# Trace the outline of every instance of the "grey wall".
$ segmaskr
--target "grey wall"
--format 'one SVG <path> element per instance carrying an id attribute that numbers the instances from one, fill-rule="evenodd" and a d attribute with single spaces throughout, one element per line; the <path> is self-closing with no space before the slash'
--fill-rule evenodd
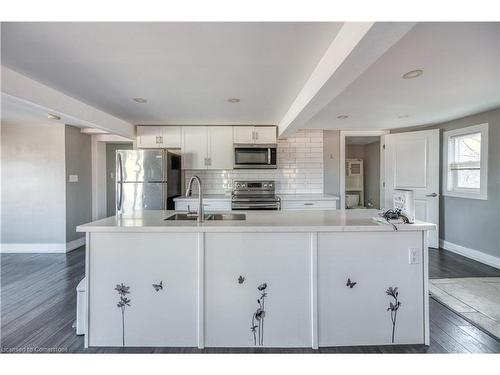
<path id="1" fill-rule="evenodd" d="M 365 158 L 365 149 L 364 145 L 346 144 L 345 149 L 346 147 L 346 159 L 348 158 L 363 159 Z"/>
<path id="2" fill-rule="evenodd" d="M 364 177 L 365 199 L 365 203 L 371 201 L 375 208 L 380 208 L 380 141 L 365 145 L 364 150 Z"/>
<path id="3" fill-rule="evenodd" d="M 324 165 L 324 193 L 340 195 L 340 172 L 339 168 L 340 158 L 340 131 L 334 130 L 325 130 L 323 133 L 323 143 Z"/>
<path id="4" fill-rule="evenodd" d="M 440 124 L 427 127 L 409 128 L 392 131 L 395 132 L 434 129 L 451 130 L 484 123 L 489 123 L 488 190 L 488 200 L 482 200 L 440 196 L 440 238 L 455 244 L 480 251 L 500 258 L 500 109 L 497 109 Z M 441 133 L 441 150 L 443 146 L 442 133 Z M 440 160 L 440 169 L 442 172 L 442 160 Z"/>
<path id="5" fill-rule="evenodd" d="M 64 186 L 65 165 L 64 126 L 56 123 L 42 124 L 1 124 L 1 176 L 2 180 L 1 191 L 2 210 L 1 215 L 1 243 L 51 243 L 58 244 L 66 242 Z"/>
<path id="6" fill-rule="evenodd" d="M 107 216 L 114 216 L 116 213 L 116 195 L 115 184 L 116 159 L 115 155 L 116 150 L 123 150 L 132 149 L 132 143 L 106 143 L 106 186 L 107 208 Z"/>
<path id="7" fill-rule="evenodd" d="M 65 133 L 66 189 L 66 242 L 68 242 L 84 236 L 85 234 L 76 232 L 76 226 L 92 221 L 92 178 L 91 155 L 91 136 L 80 133 L 80 129 L 72 126 L 65 126 Z M 69 182 L 69 174 L 78 175 L 78 182 Z"/>

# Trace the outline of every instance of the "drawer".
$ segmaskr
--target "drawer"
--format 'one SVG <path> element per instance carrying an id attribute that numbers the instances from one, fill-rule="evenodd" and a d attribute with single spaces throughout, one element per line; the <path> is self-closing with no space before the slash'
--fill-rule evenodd
<path id="1" fill-rule="evenodd" d="M 316 209 L 320 210 L 335 209 L 337 208 L 337 202 L 330 200 L 282 200 L 282 210 L 293 209 Z"/>
<path id="2" fill-rule="evenodd" d="M 227 200 L 205 201 L 203 203 L 205 211 L 231 211 L 231 203 L 229 199 Z M 189 206 L 191 211 L 197 211 L 198 207 L 198 200 L 184 200 L 180 201 L 175 201 L 175 209 L 181 211 L 187 211 Z"/>

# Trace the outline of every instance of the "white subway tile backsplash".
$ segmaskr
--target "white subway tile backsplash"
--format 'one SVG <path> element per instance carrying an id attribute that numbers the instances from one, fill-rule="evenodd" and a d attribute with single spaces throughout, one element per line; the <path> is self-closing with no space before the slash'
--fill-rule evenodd
<path id="1" fill-rule="evenodd" d="M 202 179 L 205 194 L 219 194 L 228 193 L 233 189 L 233 180 L 262 180 L 267 179 L 276 181 L 276 193 L 323 193 L 323 130 L 300 130 L 294 136 L 287 139 L 278 141 L 278 168 L 270 170 L 186 170 L 184 179 L 188 180 L 192 175 L 197 175 Z"/>

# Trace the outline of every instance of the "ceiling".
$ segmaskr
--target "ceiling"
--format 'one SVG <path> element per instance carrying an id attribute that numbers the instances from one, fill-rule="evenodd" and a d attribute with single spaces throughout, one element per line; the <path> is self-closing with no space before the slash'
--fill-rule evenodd
<path id="1" fill-rule="evenodd" d="M 134 124 L 276 124 L 283 116 L 341 27 L 342 23 L 300 23 L 3 23 L 1 31 L 2 49 L 2 64 L 16 71 L 117 117 Z M 131 100 L 135 97 L 147 98 L 147 104 L 138 104 Z M 229 104 L 226 99 L 235 97 L 242 100 L 237 104 Z"/>
<path id="2" fill-rule="evenodd" d="M 500 106 L 500 23 L 419 23 L 386 52 L 345 90 L 333 100 L 308 123 L 308 127 L 328 129 L 387 129 L 443 122 Z M 401 78 L 403 74 L 414 69 L 424 69 L 424 74 L 418 78 L 406 80 Z M 337 119 L 338 115 L 348 115 L 347 119 Z"/>
<path id="3" fill-rule="evenodd" d="M 278 124 L 318 67 L 330 63 L 322 58 L 338 37 L 349 23 L 170 23 L 1 23 L 2 65 L 132 124 L 215 124 L 219 125 Z M 319 106 L 310 101 L 314 115 L 303 127 L 329 129 L 387 129 L 439 123 L 500 106 L 500 23 L 418 23 L 383 51 L 342 88 L 336 84 L 322 86 L 320 95 L 330 98 Z M 383 39 L 382 28 L 374 26 L 344 64 L 353 67 L 366 60 L 366 52 Z M 401 79 L 403 74 L 415 69 L 424 69 L 424 75 L 410 80 Z M 334 74 L 338 83 L 347 81 L 342 65 Z M 398 24 L 376 23 L 385 26 L 389 33 Z M 133 101 L 134 97 L 146 98 L 148 103 L 140 104 Z M 242 100 L 233 105 L 226 100 L 235 97 Z M 337 89 L 338 93 L 329 96 L 328 91 Z M 347 115 L 346 119 L 338 119 L 338 115 Z"/>
<path id="4" fill-rule="evenodd" d="M 43 124 L 53 124 L 58 123 L 64 126 L 64 121 L 60 120 L 51 120 L 47 118 L 48 113 L 42 109 L 18 100 L 13 99 L 6 95 L 1 94 L 1 120 L 2 124 L 8 124 L 13 125 L 30 123 L 34 125 Z"/>

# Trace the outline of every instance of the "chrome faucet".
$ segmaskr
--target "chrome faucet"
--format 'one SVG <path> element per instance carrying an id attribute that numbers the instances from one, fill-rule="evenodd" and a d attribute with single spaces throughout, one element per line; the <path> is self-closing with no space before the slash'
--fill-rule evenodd
<path id="1" fill-rule="evenodd" d="M 198 183 L 199 189 L 199 204 L 197 222 L 201 224 L 204 220 L 203 200 L 202 189 L 201 179 L 196 175 L 191 177 L 188 184 L 186 192 L 186 197 L 190 197 L 192 194 L 192 184 L 195 179 Z"/>

